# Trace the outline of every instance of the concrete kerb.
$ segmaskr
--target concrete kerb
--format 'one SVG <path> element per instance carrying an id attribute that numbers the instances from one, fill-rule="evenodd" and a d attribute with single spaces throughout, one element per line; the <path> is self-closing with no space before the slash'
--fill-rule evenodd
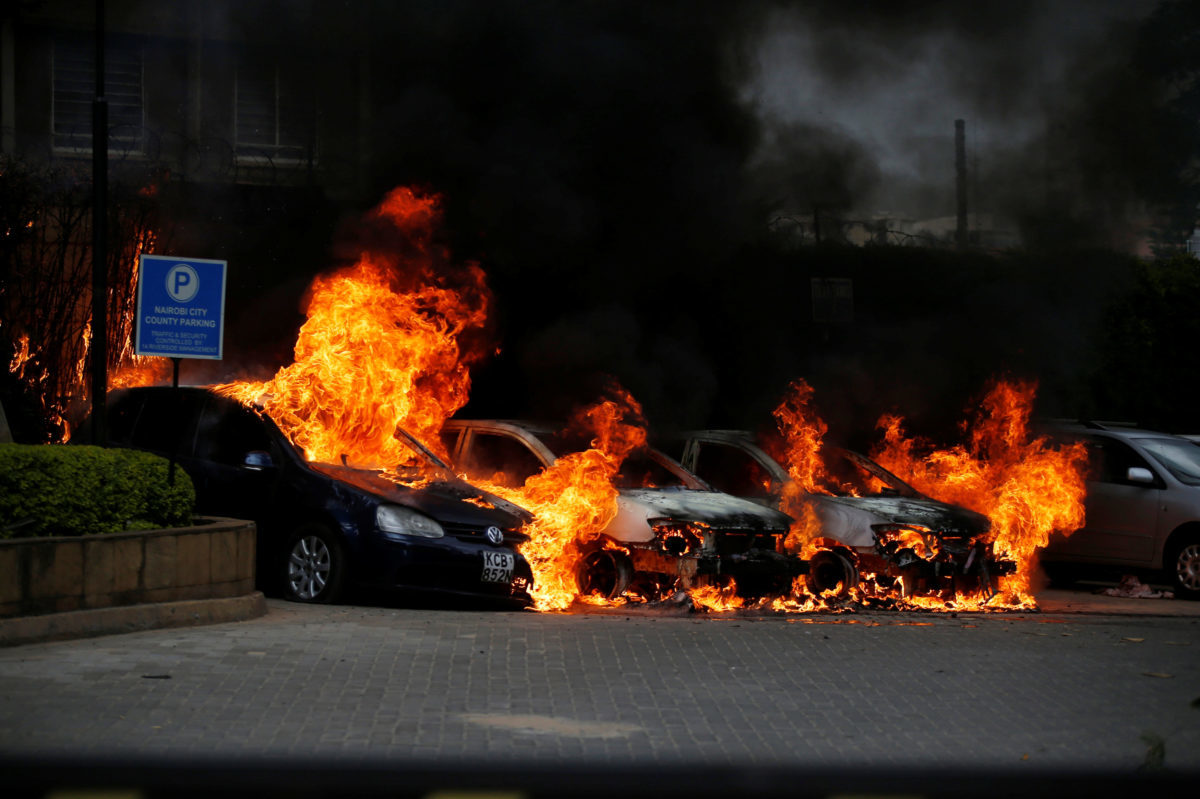
<path id="1" fill-rule="evenodd" d="M 0 646 L 13 646 L 21 644 L 92 637 L 155 629 L 197 626 L 247 620 L 267 615 L 267 604 L 264 596 L 259 590 L 243 596 L 131 605 L 0 619 Z"/>

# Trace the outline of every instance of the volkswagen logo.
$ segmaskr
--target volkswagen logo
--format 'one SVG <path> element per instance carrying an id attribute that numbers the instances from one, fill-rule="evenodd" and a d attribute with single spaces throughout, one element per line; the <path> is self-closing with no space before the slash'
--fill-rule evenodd
<path id="1" fill-rule="evenodd" d="M 489 542 L 494 545 L 499 545 L 503 543 L 504 539 L 503 531 L 498 526 L 489 526 L 485 532 L 486 537 Z"/>

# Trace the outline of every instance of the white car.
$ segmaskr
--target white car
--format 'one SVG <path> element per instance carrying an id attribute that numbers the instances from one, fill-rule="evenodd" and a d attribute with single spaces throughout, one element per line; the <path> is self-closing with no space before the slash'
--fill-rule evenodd
<path id="1" fill-rule="evenodd" d="M 617 476 L 619 512 L 597 541 L 583 542 L 577 575 L 581 592 L 615 597 L 631 587 L 644 596 L 660 595 L 682 582 L 682 587 L 733 577 L 742 596 L 787 593 L 795 576 L 806 572 L 806 562 L 781 552 L 792 519 L 782 512 L 717 491 L 659 451 L 647 447 L 629 454 Z M 470 477 L 518 488 L 529 477 L 552 465 L 559 456 L 586 448 L 588 442 L 570 439 L 552 426 L 527 422 L 488 420 L 451 420 L 443 427 L 442 440 L 457 471 Z"/>
<path id="2" fill-rule="evenodd" d="M 1121 425 L 1096 423 L 1055 424 L 1048 428 L 1053 437 L 1085 443 L 1090 454 L 1084 527 L 1067 535 L 1054 534 L 1040 558 L 1051 577 L 1072 568 L 1132 570 L 1162 575 L 1180 598 L 1200 599 L 1200 446 L 1188 438 Z"/>

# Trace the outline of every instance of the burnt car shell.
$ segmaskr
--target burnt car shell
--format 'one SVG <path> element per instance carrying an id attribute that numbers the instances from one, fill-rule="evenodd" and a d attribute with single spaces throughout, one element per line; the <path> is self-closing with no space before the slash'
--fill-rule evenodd
<path id="1" fill-rule="evenodd" d="M 388 471 L 309 463 L 267 415 L 233 400 L 199 387 L 142 387 L 112 391 L 107 400 L 109 444 L 154 452 L 173 459 L 191 478 L 196 490 L 196 513 L 254 520 L 257 530 L 258 583 L 262 589 L 302 601 L 336 601 L 343 587 L 354 585 L 492 599 L 521 606 L 529 606 L 532 575 L 528 564 L 515 548 L 529 514 L 450 475 L 447 467 L 433 459 L 419 472 L 433 476 L 429 481 Z M 313 596 L 296 595 L 285 574 L 297 557 L 296 545 L 309 538 L 336 560 L 329 583 Z M 443 533 L 437 537 L 390 533 L 380 528 L 377 515 L 382 507 L 400 508 L 417 518 L 433 520 Z M 500 555 L 512 569 L 511 578 L 500 583 L 485 571 L 488 559 Z M 413 445 L 419 461 L 433 458 L 422 446 Z M 499 528 L 501 541 L 489 540 L 490 527 Z"/>
<path id="2" fill-rule="evenodd" d="M 971 574 L 986 584 L 991 576 L 1013 572 L 1014 563 L 994 558 L 987 540 L 991 522 L 983 514 L 925 496 L 870 459 L 849 450 L 829 446 L 828 453 L 874 478 L 882 488 L 869 496 L 806 494 L 805 499 L 817 516 L 824 537 L 848 549 L 862 569 L 882 573 L 909 570 L 926 579 Z M 778 505 L 785 485 L 791 480 L 785 468 L 757 444 L 750 432 L 737 430 L 705 430 L 683 434 L 681 463 L 719 488 L 765 504 Z M 914 536 L 927 538 L 929 546 L 907 546 L 902 539 Z"/>
<path id="3" fill-rule="evenodd" d="M 794 576 L 807 572 L 806 561 L 779 552 L 792 520 L 783 512 L 718 491 L 658 450 L 647 447 L 630 454 L 616 477 L 618 514 L 602 532 L 600 541 L 583 543 L 577 577 L 582 591 L 616 595 L 631 586 L 652 595 L 667 589 L 676 579 L 687 585 L 697 578 L 718 580 L 731 576 L 743 596 L 788 590 Z M 443 443 L 457 466 L 470 479 L 506 475 L 513 486 L 520 486 L 528 477 L 552 465 L 558 457 L 577 450 L 578 443 L 560 439 L 558 426 L 514 420 L 451 420 L 443 427 Z"/>

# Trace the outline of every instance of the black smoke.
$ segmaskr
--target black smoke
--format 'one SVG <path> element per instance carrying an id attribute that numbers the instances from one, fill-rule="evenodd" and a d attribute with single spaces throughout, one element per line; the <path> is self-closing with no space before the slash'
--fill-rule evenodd
<path id="1" fill-rule="evenodd" d="M 868 2 L 845 0 L 718 2 L 520 2 L 508 0 L 343 4 L 315 1 L 278 7 L 277 44 L 320 42 L 323 29 L 356 37 L 358 60 L 341 71 L 369 73 L 361 211 L 398 184 L 443 195 L 446 245 L 458 258 L 480 262 L 496 295 L 497 357 L 476 370 L 472 415 L 561 416 L 615 378 L 638 398 L 656 426 L 758 426 L 792 378 L 806 377 L 837 428 L 867 430 L 882 409 L 948 420 L 996 373 L 1040 379 L 1055 409 L 1070 414 L 1087 403 L 1083 386 L 1098 358 L 1090 348 L 1104 306 L 1128 284 L 1129 265 L 1110 250 L 1135 248 L 1149 212 L 1179 196 L 1173 181 L 1190 143 L 1176 135 L 1163 147 L 1164 69 L 1145 63 L 1143 23 L 1156 4 L 1120 1 Z M 954 215 L 954 119 L 968 120 L 971 213 L 1010 227 L 1025 249 L 1017 256 L 836 245 L 838 221 L 881 214 L 890 220 Z M 809 282 L 816 276 L 855 280 L 855 316 L 841 325 L 814 323 Z M 781 218 L 810 233 L 821 216 L 828 241 L 820 247 L 779 234 Z"/>

